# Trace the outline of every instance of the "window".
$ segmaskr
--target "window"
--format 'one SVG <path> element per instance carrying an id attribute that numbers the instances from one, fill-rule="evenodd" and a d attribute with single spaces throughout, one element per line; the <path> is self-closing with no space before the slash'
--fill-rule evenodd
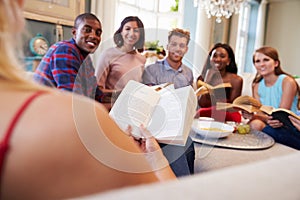
<path id="1" fill-rule="evenodd" d="M 236 56 L 236 60 L 239 70 L 237 71 L 242 72 L 253 72 L 256 70 L 253 68 L 252 59 L 252 55 L 254 51 L 255 40 L 256 34 L 256 28 L 258 11 L 259 3 L 255 0 L 251 0 L 242 8 L 239 16 L 238 33 L 235 52 Z"/>
<path id="2" fill-rule="evenodd" d="M 118 0 L 117 10 L 116 14 L 115 23 L 115 31 L 119 26 L 120 22 L 127 16 L 133 15 L 139 17 L 143 22 L 145 27 L 146 33 L 146 40 L 152 40 L 148 37 L 154 38 L 158 38 L 159 32 L 161 30 L 169 30 L 175 27 L 181 27 L 183 22 L 182 10 L 183 0 L 179 1 L 180 0 Z M 151 34 L 147 33 L 147 29 L 151 29 Z"/>

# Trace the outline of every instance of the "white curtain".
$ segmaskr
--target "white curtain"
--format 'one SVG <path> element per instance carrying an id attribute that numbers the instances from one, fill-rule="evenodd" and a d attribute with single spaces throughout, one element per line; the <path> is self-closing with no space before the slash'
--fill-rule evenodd
<path id="1" fill-rule="evenodd" d="M 106 41 L 112 38 L 112 37 L 114 33 L 115 12 L 117 3 L 118 0 L 91 0 L 91 12 L 97 16 L 100 20 L 102 23 L 102 27 L 103 31 L 102 36 L 102 40 L 100 45 L 97 50 L 92 56 L 92 57 L 94 64 L 97 64 L 97 59 L 99 55 L 102 50 L 108 48 L 104 45 L 109 45 Z"/>
<path id="2" fill-rule="evenodd" d="M 256 49 L 264 45 L 265 30 L 266 22 L 266 17 L 267 7 L 268 1 L 266 0 L 262 0 L 259 7 L 258 14 L 256 35 L 255 46 L 254 48 Z"/>
<path id="3" fill-rule="evenodd" d="M 202 70 L 204 63 L 206 60 L 210 46 L 211 35 L 212 25 L 212 20 L 208 19 L 206 14 L 204 10 L 201 6 L 198 5 L 196 31 L 195 37 L 195 41 L 196 45 L 194 51 L 194 61 L 193 59 L 194 68 L 193 66 L 194 74 L 195 78 L 197 78 L 200 74 Z"/>

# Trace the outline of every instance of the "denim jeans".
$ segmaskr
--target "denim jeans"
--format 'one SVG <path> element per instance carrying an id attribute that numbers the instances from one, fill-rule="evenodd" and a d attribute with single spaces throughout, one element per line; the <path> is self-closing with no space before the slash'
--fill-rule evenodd
<path id="1" fill-rule="evenodd" d="M 194 165 L 195 155 L 194 144 L 191 138 L 189 136 L 188 138 L 185 146 L 172 145 L 168 144 L 160 144 L 160 146 L 165 156 L 169 162 L 170 166 L 177 177 L 189 175 L 194 173 Z"/>
<path id="2" fill-rule="evenodd" d="M 266 126 L 262 131 L 270 136 L 277 142 L 293 148 L 300 150 L 300 133 L 296 128 L 290 129 L 282 127 L 280 128 L 273 128 L 270 126 Z"/>

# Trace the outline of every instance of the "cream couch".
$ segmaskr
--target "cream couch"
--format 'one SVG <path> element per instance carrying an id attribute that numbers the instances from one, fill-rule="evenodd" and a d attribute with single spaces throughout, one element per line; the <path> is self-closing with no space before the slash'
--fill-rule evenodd
<path id="1" fill-rule="evenodd" d="M 170 199 L 207 200 L 221 200 L 225 199 L 238 200 L 266 199 L 279 200 L 296 200 L 300 199 L 300 192 L 299 188 L 300 178 L 300 152 L 296 150 L 277 143 L 270 148 L 262 150 L 246 150 L 230 149 L 206 146 L 199 143 L 195 143 L 196 158 L 195 161 L 195 175 L 182 178 L 178 181 L 150 184 L 133 187 L 127 187 L 122 189 L 109 191 L 105 193 L 88 196 L 79 198 L 79 199 L 98 200 L 117 200 L 124 199 L 132 200 L 136 199 L 151 200 Z M 251 88 L 251 84 L 255 74 L 242 74 L 244 82 L 243 95 L 252 95 Z"/>
<path id="2" fill-rule="evenodd" d="M 251 85 L 254 78 L 255 77 L 255 73 L 240 73 L 242 74 L 238 74 L 243 78 L 243 84 L 242 95 L 247 95 L 252 96 L 252 89 Z M 299 86 L 300 86 L 300 78 L 296 78 L 298 79 L 295 79 Z"/>
<path id="3" fill-rule="evenodd" d="M 245 95 L 252 96 L 252 82 L 255 76 L 255 73 L 241 73 L 243 74 L 238 74 L 243 78 L 243 82 L 242 95 Z"/>
<path id="4" fill-rule="evenodd" d="M 240 165 L 203 174 L 198 174 L 193 176 L 182 178 L 178 181 L 175 181 L 130 187 L 111 191 L 101 194 L 97 194 L 90 196 L 78 198 L 80 199 L 91 200 L 133 200 L 137 199 L 148 200 L 178 199 L 199 200 L 222 200 L 226 199 L 235 200 L 250 200 L 257 199 L 272 200 L 296 200 L 300 199 L 300 192 L 299 187 L 300 179 L 300 175 L 299 171 L 300 167 L 300 152 L 296 152 L 284 156 L 271 158 L 266 160 L 245 165 Z"/>

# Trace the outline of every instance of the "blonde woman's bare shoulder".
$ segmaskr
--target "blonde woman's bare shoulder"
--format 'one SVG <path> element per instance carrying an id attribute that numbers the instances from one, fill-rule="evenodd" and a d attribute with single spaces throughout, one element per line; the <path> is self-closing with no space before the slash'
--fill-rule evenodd
<path id="1" fill-rule="evenodd" d="M 48 104 L 49 102 L 56 107 L 63 109 L 67 109 L 71 108 L 74 109 L 74 105 L 75 106 L 80 102 L 81 102 L 81 106 L 87 106 L 91 105 L 96 107 L 104 112 L 107 112 L 107 110 L 103 105 L 92 99 L 78 94 L 66 91 L 56 90 L 55 90 L 47 92 L 42 98 L 44 99 L 41 102 L 41 103 Z"/>
<path id="2" fill-rule="evenodd" d="M 41 101 L 39 106 L 43 108 L 42 112 L 48 114 L 44 116 L 44 120 L 52 123 L 57 125 L 51 129 L 61 132 L 66 132 L 75 133 L 75 136 L 81 139 L 85 138 L 88 134 L 96 137 L 101 136 L 113 143 L 117 146 L 121 146 L 129 151 L 137 151 L 137 149 L 132 147 L 129 143 L 124 143 L 124 141 L 129 141 L 128 135 L 125 134 L 110 117 L 106 108 L 101 104 L 92 99 L 82 96 L 74 94 L 74 93 L 54 91 L 54 92 L 44 96 L 44 101 Z M 104 141 L 104 138 L 98 139 L 100 141 Z"/>
<path id="3" fill-rule="evenodd" d="M 67 198 L 102 191 L 127 185 L 131 185 L 146 182 L 151 182 L 156 180 L 153 174 L 146 174 L 128 173 L 127 169 L 133 169 L 137 165 L 127 160 L 137 160 L 128 152 L 141 152 L 138 148 L 128 136 L 122 132 L 110 118 L 105 108 L 94 100 L 71 93 L 54 91 L 50 90 L 37 98 L 33 102 L 23 115 L 14 132 L 11 142 L 12 147 L 7 158 L 5 175 L 2 180 L 5 186 L 1 188 L 7 192 L 9 188 L 14 188 L 14 194 L 25 199 L 34 199 L 33 198 L 43 199 L 43 197 L 52 198 Z M 145 166 L 149 166 L 144 157 L 138 157 L 139 165 Z M 16 173 L 22 178 L 17 182 L 8 181 L 15 179 Z M 23 166 L 18 169 L 14 166 Z M 107 180 L 103 185 L 103 180 Z"/>
<path id="4" fill-rule="evenodd" d="M 60 91 L 50 90 L 36 99 L 33 103 L 28 110 L 28 114 L 30 120 L 26 124 L 33 124 L 39 130 L 35 133 L 40 134 L 37 132 L 43 132 L 45 137 L 57 135 L 63 140 L 70 140 L 70 138 L 78 137 L 79 129 L 89 131 L 92 127 L 94 128 L 98 126 L 99 116 L 107 116 L 108 119 L 108 113 L 106 109 L 99 103 L 92 99 L 69 92 L 64 92 Z"/>

